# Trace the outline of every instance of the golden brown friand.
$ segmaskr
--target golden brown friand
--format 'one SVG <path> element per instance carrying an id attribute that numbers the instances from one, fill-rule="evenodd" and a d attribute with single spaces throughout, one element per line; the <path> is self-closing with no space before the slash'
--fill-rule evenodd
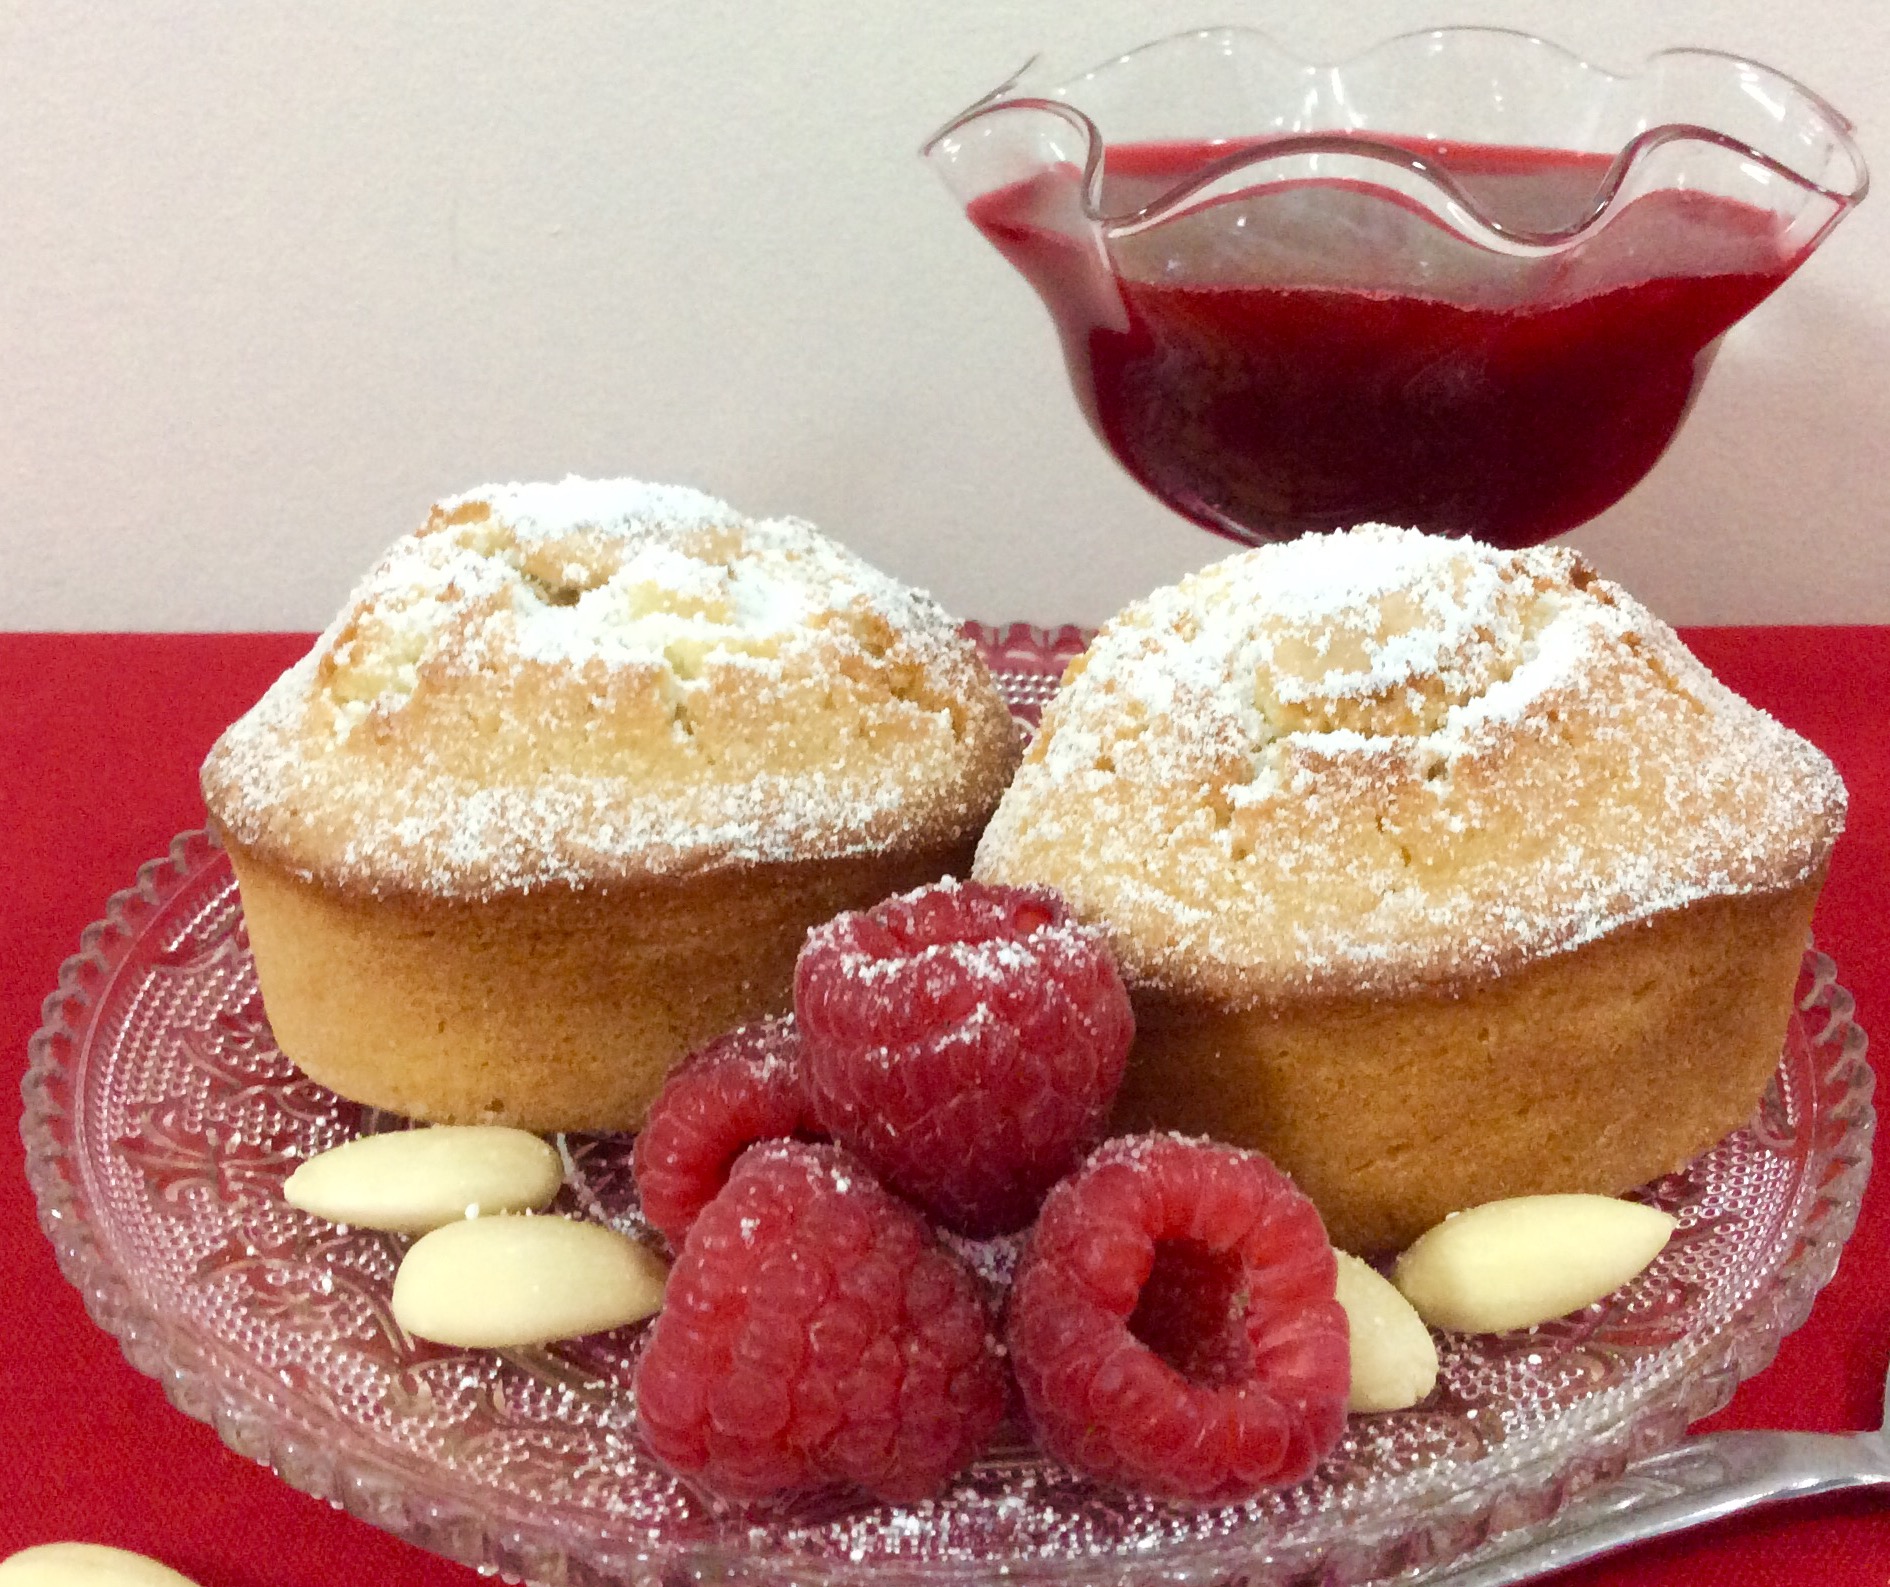
<path id="1" fill-rule="evenodd" d="M 314 648 L 220 739 L 203 769 L 205 800 L 236 870 L 267 1012 L 283 1050 L 319 1081 L 352 1098 L 439 1122 L 507 1122 L 538 1130 L 634 1126 L 673 1061 L 734 1023 L 787 1009 L 794 953 L 811 924 L 963 867 L 1016 759 L 1013 723 L 976 651 L 938 607 L 796 520 L 754 520 L 684 487 L 575 480 L 484 488 L 438 505 L 422 530 L 395 543 Z"/>
<path id="2" fill-rule="evenodd" d="M 1678 1167 L 1746 1119 L 1775 1066 L 1811 912 L 1844 814 L 1843 786 L 1822 754 L 1717 683 L 1661 622 L 1565 548 L 1510 553 L 1376 526 L 1243 553 L 1129 606 L 1075 663 L 978 851 L 981 879 L 1052 884 L 1112 938 L 1136 1003 L 1139 1030 L 1120 1113 L 1124 1125 L 1178 1127 L 1266 1150 L 1313 1196 L 1340 1246 L 1367 1252 L 1399 1247 L 1451 1211 L 1501 1197 L 1559 1189 L 1615 1193 Z"/>

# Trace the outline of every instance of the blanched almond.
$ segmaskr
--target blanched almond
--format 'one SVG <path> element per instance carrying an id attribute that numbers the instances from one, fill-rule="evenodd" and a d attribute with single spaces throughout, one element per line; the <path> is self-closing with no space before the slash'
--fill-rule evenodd
<path id="1" fill-rule="evenodd" d="M 394 1232 L 421 1233 L 473 1215 L 542 1209 L 555 1197 L 562 1181 L 562 1165 L 556 1149 L 535 1135 L 503 1126 L 437 1126 L 363 1137 L 313 1157 L 300 1165 L 284 1184 L 283 1195 L 289 1204 L 335 1222 Z"/>
<path id="2" fill-rule="evenodd" d="M 1466 1332 L 1497 1332 L 1526 1327 L 1566 1315 L 1608 1295 L 1646 1268 L 1665 1246 L 1676 1224 L 1668 1214 L 1636 1203 L 1603 1196 L 1570 1194 L 1521 1197 L 1488 1203 L 1452 1216 L 1423 1235 L 1398 1259 L 1392 1281 L 1429 1325 Z"/>
<path id="3" fill-rule="evenodd" d="M 99 1544 L 76 1542 L 59 1542 L 29 1547 L 0 1561 L 0 1587 L 196 1587 L 190 1579 L 141 1554 Z"/>
<path id="4" fill-rule="evenodd" d="M 660 1259 L 640 1245 L 604 1226 L 557 1215 L 482 1217 L 446 1225 L 422 1237 L 410 1248 L 396 1273 L 391 1300 L 394 1317 L 410 1335 L 461 1347 L 500 1348 L 549 1342 L 619 1327 L 650 1315 L 661 1306 L 667 1270 Z"/>
<path id="5" fill-rule="evenodd" d="M 1374 1412 L 1402 1409 L 1417 1404 L 1429 1394 L 1435 1383 L 1439 1365 L 1435 1344 L 1422 1319 L 1399 1291 L 1367 1263 L 1347 1253 L 1338 1252 L 1337 1298 L 1347 1315 L 1351 1342 L 1351 1389 L 1349 1411 Z"/>

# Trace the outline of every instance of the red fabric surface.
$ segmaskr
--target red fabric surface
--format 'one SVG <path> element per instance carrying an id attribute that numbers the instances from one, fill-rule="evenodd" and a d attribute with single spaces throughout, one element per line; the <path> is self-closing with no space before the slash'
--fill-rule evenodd
<path id="1" fill-rule="evenodd" d="M 469 1584 L 478 1578 L 305 1496 L 223 1446 L 211 1430 L 167 1406 L 158 1387 L 126 1364 L 113 1340 L 89 1321 L 36 1225 L 15 1130 L 0 1133 L 0 1556 L 56 1538 L 100 1541 L 153 1554 L 208 1587 L 326 1587 L 336 1580 Z M 0 938 L 0 1045 L 16 1081 L 41 1003 L 83 928 L 179 830 L 202 824 L 195 770 L 216 734 L 308 643 L 306 635 L 0 635 L 0 832 L 5 833 L 6 927 Z M 1828 751 L 1850 784 L 1853 812 L 1819 912 L 1818 941 L 1839 963 L 1866 1030 L 1883 1022 L 1890 995 L 1882 905 L 1890 875 L 1890 740 L 1882 726 L 1890 688 L 1890 629 L 1698 629 L 1686 637 L 1725 680 Z M 1890 1341 L 1890 1221 L 1877 1184 L 1835 1280 L 1773 1365 L 1708 1426 L 1852 1430 L 1876 1426 Z M 1559 1587 L 1890 1582 L 1890 1504 L 1850 1497 L 1774 1509 L 1560 1576 Z"/>

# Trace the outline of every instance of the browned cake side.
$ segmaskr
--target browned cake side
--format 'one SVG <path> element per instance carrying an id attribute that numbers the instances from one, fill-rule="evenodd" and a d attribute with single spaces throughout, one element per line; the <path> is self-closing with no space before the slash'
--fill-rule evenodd
<path id="1" fill-rule="evenodd" d="M 536 1131 L 635 1129 L 669 1068 L 687 1052 L 737 1024 L 790 1010 L 794 961 L 807 930 L 832 916 L 968 867 L 971 842 L 952 848 L 760 867 L 584 893 L 564 886 L 480 902 L 420 897 L 383 901 L 305 882 L 237 848 L 231 851 L 265 1004 L 278 1044 L 310 1077 L 343 1097 L 437 1123 L 501 1123 Z"/>
<path id="2" fill-rule="evenodd" d="M 1286 1166 L 1319 1207 L 1335 1244 L 1367 1256 L 1398 1250 L 1453 1211 L 1503 1197 L 1554 1192 L 1618 1193 L 1677 1169 L 1746 1120 L 1776 1068 L 1820 878 L 1779 893 L 1704 901 L 1451 995 L 1436 992 L 1401 998 L 1355 996 L 1220 1013 L 1139 997 L 1138 1038 L 1116 1118 L 1123 1129 L 1176 1128 L 1259 1149 Z"/>

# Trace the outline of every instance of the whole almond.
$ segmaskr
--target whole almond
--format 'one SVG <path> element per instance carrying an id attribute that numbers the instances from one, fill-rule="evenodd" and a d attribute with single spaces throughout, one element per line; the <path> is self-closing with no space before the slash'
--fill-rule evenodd
<path id="1" fill-rule="evenodd" d="M 1431 1391 L 1438 1375 L 1438 1355 L 1429 1330 L 1408 1301 L 1386 1278 L 1356 1256 L 1338 1251 L 1337 1297 L 1348 1318 L 1351 1344 L 1350 1412 L 1380 1412 L 1406 1408 L 1422 1401 Z"/>
<path id="2" fill-rule="evenodd" d="M 611 1329 L 642 1319 L 660 1308 L 666 1276 L 665 1264 L 651 1252 L 610 1228 L 557 1215 L 480 1217 L 443 1226 L 414 1242 L 396 1273 L 390 1302 L 396 1320 L 409 1334 L 439 1343 L 473 1348 L 503 1348 L 542 1343 Z"/>
<path id="3" fill-rule="evenodd" d="M 1430 1326 L 1467 1332 L 1499 1332 L 1531 1326 L 1576 1311 L 1608 1295 L 1644 1270 L 1665 1246 L 1676 1224 L 1671 1215 L 1640 1204 L 1603 1196 L 1570 1194 L 1521 1197 L 1488 1203 L 1454 1215 L 1421 1236 L 1397 1261 L 1392 1281 Z"/>
<path id="4" fill-rule="evenodd" d="M 38 1545 L 19 1551 L 0 1562 L 0 1587 L 196 1587 L 189 1578 L 141 1554 L 100 1544 L 67 1541 Z"/>
<path id="5" fill-rule="evenodd" d="M 422 1233 L 469 1216 L 537 1210 L 551 1203 L 562 1182 L 562 1163 L 556 1150 L 538 1136 L 504 1126 L 436 1126 L 362 1137 L 308 1159 L 285 1182 L 282 1193 L 289 1204 L 334 1222 L 391 1232 Z"/>

